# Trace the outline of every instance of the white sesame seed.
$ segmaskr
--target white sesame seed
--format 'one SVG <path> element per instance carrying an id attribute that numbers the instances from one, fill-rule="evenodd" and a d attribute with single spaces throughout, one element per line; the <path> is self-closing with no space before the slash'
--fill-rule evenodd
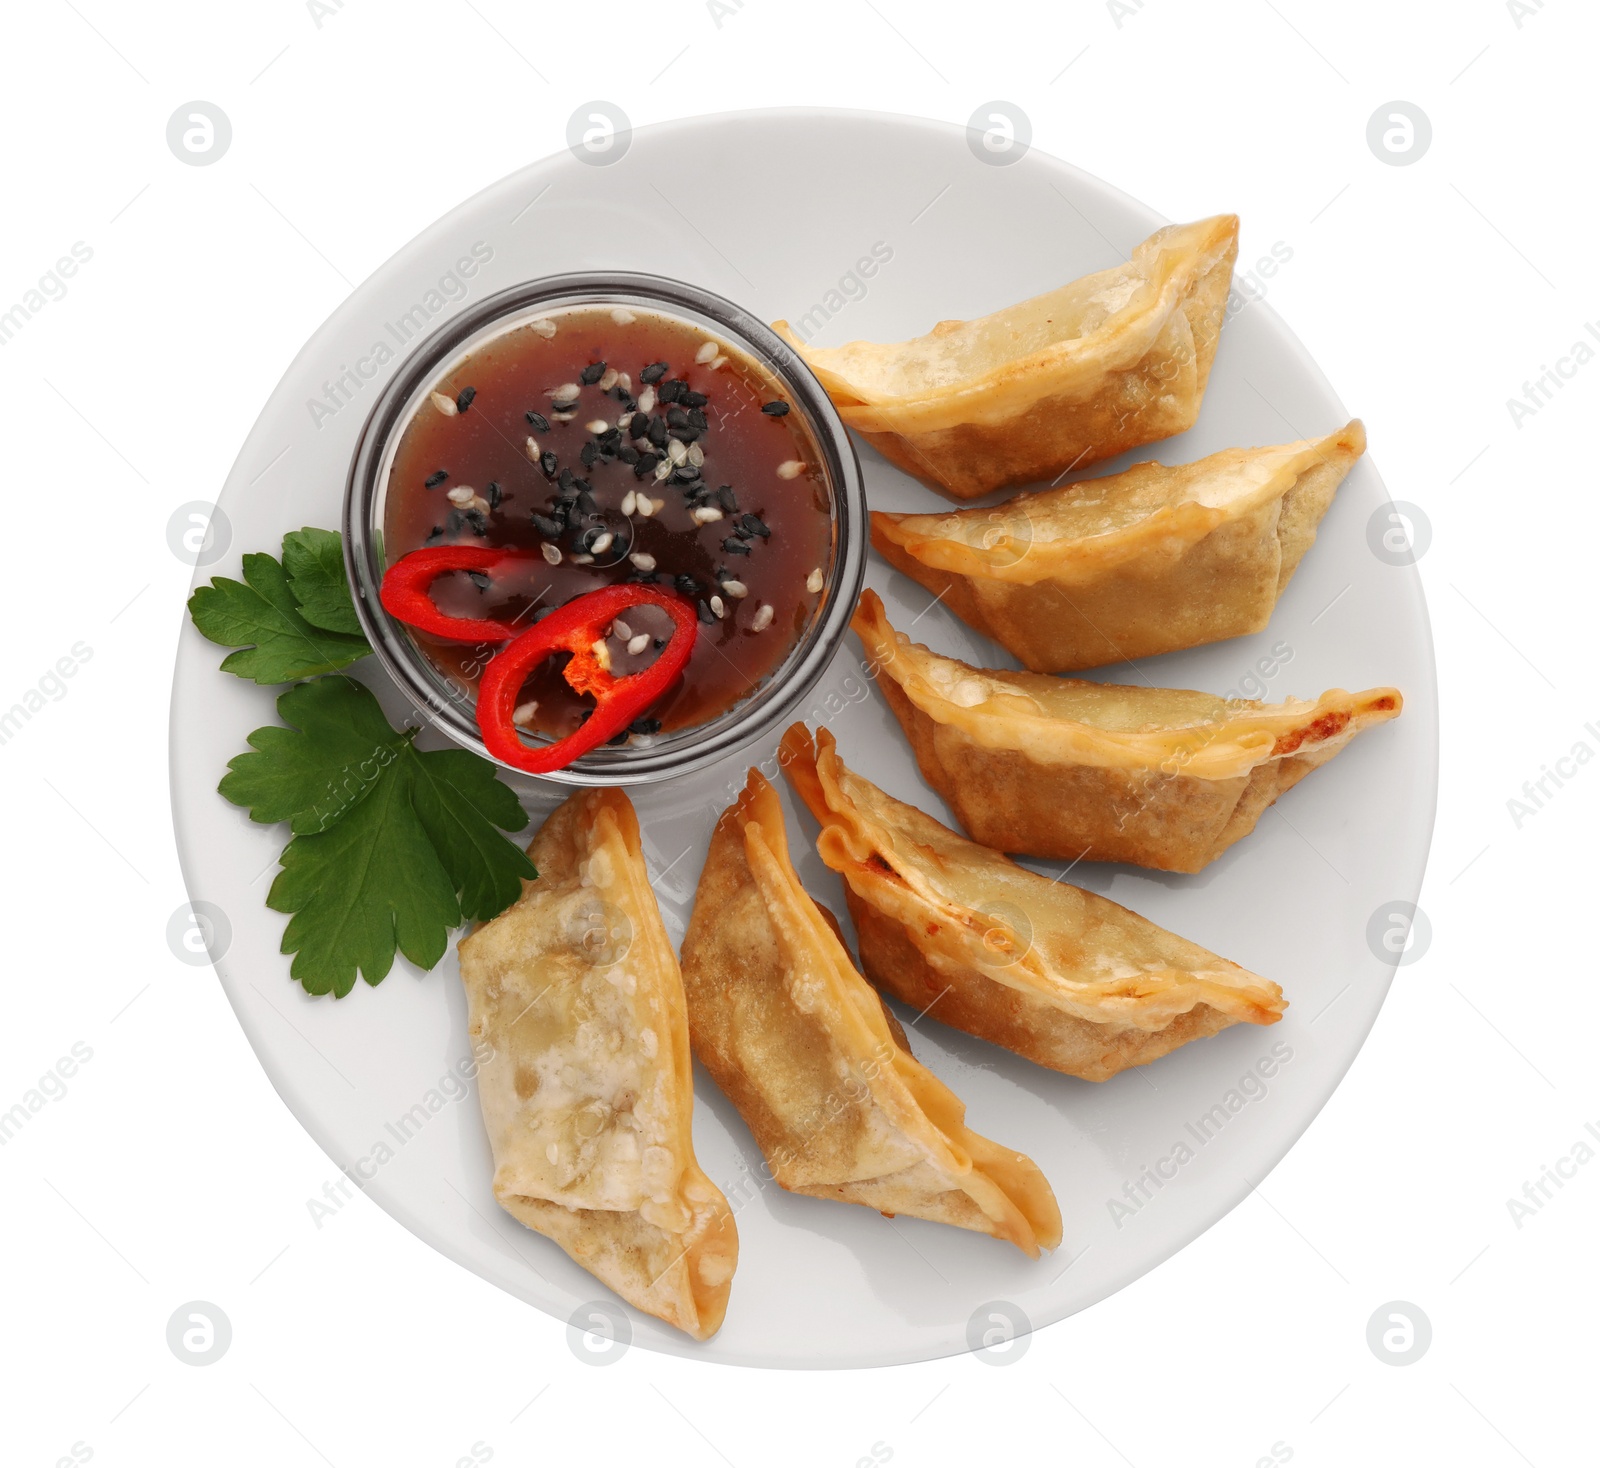
<path id="1" fill-rule="evenodd" d="M 531 700 L 516 706 L 513 715 L 513 723 L 526 726 L 532 722 L 539 706 L 537 700 Z"/>
<path id="2" fill-rule="evenodd" d="M 699 468 L 704 462 L 704 448 L 698 443 L 691 443 L 687 451 L 687 463 Z"/>
<path id="3" fill-rule="evenodd" d="M 580 553 L 572 556 L 572 563 L 579 565 L 588 565 L 593 563 L 595 558 L 592 554 L 586 553 Z"/>
<path id="4" fill-rule="evenodd" d="M 726 616 L 726 605 L 720 596 L 713 594 L 709 599 L 709 605 L 714 615 L 720 619 Z"/>
<path id="5" fill-rule="evenodd" d="M 553 566 L 561 564 L 562 554 L 559 548 L 547 541 L 541 543 L 541 552 L 547 563 Z"/>
<path id="6" fill-rule="evenodd" d="M 525 440 L 525 452 L 530 461 L 537 461 L 540 456 L 540 448 L 535 438 L 529 435 Z"/>
<path id="7" fill-rule="evenodd" d="M 633 635 L 632 631 L 628 624 L 620 618 L 615 618 L 611 627 L 611 635 L 625 642 L 631 639 Z"/>
<path id="8" fill-rule="evenodd" d="M 806 582 L 807 591 L 814 594 L 819 592 L 823 589 L 824 581 L 823 573 L 820 567 L 814 569 L 809 575 Z"/>
<path id="9" fill-rule="evenodd" d="M 620 374 L 613 368 L 608 368 L 600 378 L 597 385 L 601 392 L 608 392 L 616 386 Z"/>
<path id="10" fill-rule="evenodd" d="M 655 557 L 647 553 L 640 552 L 631 554 L 629 560 L 637 569 L 643 572 L 649 572 L 655 570 L 657 563 Z"/>
<path id="11" fill-rule="evenodd" d="M 696 354 L 695 360 L 697 364 L 702 364 L 710 363 L 719 353 L 719 344 L 713 340 L 707 340 L 701 345 Z"/>
<path id="12" fill-rule="evenodd" d="M 626 430 L 629 426 L 633 416 L 632 412 L 623 412 L 617 419 L 615 425 L 619 430 Z"/>
<path id="13" fill-rule="evenodd" d="M 672 473 L 675 466 L 670 457 L 664 457 L 656 466 L 653 472 L 653 479 L 657 482 L 664 480 Z"/>
<path id="14" fill-rule="evenodd" d="M 641 491 L 637 493 L 635 501 L 635 513 L 641 517 L 648 518 L 652 516 L 658 505 Z"/>
<path id="15" fill-rule="evenodd" d="M 586 431 L 595 435 L 599 435 L 608 431 L 611 426 L 605 419 L 594 419 L 585 425 Z"/>
<path id="16" fill-rule="evenodd" d="M 654 385 L 647 385 L 638 397 L 637 404 L 637 410 L 642 413 L 649 414 L 656 404 L 656 391 Z"/>
<path id="17" fill-rule="evenodd" d="M 706 505 L 698 507 L 692 511 L 691 518 L 695 524 L 702 525 L 720 521 L 723 517 L 723 511 L 717 506 Z"/>
<path id="18" fill-rule="evenodd" d="M 634 515 L 637 505 L 637 491 L 630 490 L 624 497 L 620 506 L 620 512 L 624 517 Z"/>
<path id="19" fill-rule="evenodd" d="M 530 328 L 545 339 L 552 339 L 557 334 L 557 325 L 555 321 L 547 317 L 542 317 L 534 320 L 529 323 Z"/>
<path id="20" fill-rule="evenodd" d="M 778 466 L 776 472 L 778 477 L 785 480 L 791 480 L 799 476 L 806 467 L 802 461 L 790 460 L 782 463 Z"/>
<path id="21" fill-rule="evenodd" d="M 631 374 L 624 372 L 618 373 L 618 385 L 631 394 L 632 386 Z"/>
<path id="22" fill-rule="evenodd" d="M 639 633 L 628 641 L 627 650 L 630 655 L 636 656 L 645 651 L 651 640 L 649 633 Z"/>
<path id="23" fill-rule="evenodd" d="M 682 440 L 674 438 L 669 440 L 667 447 L 668 460 L 675 466 L 684 463 L 687 458 L 687 448 Z"/>
<path id="24" fill-rule="evenodd" d="M 612 544 L 615 538 L 612 531 L 604 531 L 591 543 L 590 550 L 593 555 L 603 554 Z"/>
<path id="25" fill-rule="evenodd" d="M 718 371 L 727 363 L 728 359 L 727 355 L 718 355 L 711 362 L 711 370 Z"/>
<path id="26" fill-rule="evenodd" d="M 431 401 L 438 411 L 445 416 L 455 416 L 458 411 L 456 403 L 454 399 L 443 393 L 436 391 L 430 394 Z"/>
<path id="27" fill-rule="evenodd" d="M 447 497 L 451 503 L 461 506 L 469 505 L 475 497 L 475 491 L 469 486 L 456 486 L 447 491 Z"/>
<path id="28" fill-rule="evenodd" d="M 765 630 L 773 621 L 774 609 L 770 604 L 762 604 L 758 608 L 751 622 L 751 631 L 758 632 Z"/>
<path id="29" fill-rule="evenodd" d="M 564 402 L 576 400 L 580 395 L 581 391 L 580 384 L 569 382 L 550 390 L 549 395 L 554 402 Z"/>
<path id="30" fill-rule="evenodd" d="M 627 325 L 633 323 L 636 319 L 635 314 L 626 308 L 622 307 L 615 307 L 610 313 L 613 321 L 620 325 Z"/>
<path id="31" fill-rule="evenodd" d="M 742 582 L 735 579 L 728 579 L 721 582 L 722 590 L 735 599 L 741 599 L 747 596 L 749 588 Z"/>
<path id="32" fill-rule="evenodd" d="M 572 421 L 576 416 L 575 411 L 561 411 L 557 412 L 553 411 L 550 416 L 552 421 L 557 422 L 566 423 Z"/>

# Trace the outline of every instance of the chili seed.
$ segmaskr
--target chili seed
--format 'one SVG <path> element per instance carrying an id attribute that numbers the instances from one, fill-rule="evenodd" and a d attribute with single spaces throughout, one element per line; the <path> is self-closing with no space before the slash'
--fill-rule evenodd
<path id="1" fill-rule="evenodd" d="M 710 363 L 718 354 L 720 349 L 718 343 L 712 340 L 707 340 L 701 345 L 696 354 L 695 360 L 697 364 Z"/>
<path id="2" fill-rule="evenodd" d="M 538 334 L 545 339 L 552 339 L 557 333 L 557 325 L 555 321 L 547 317 L 542 317 L 529 322 L 530 327 Z"/>
<path id="3" fill-rule="evenodd" d="M 424 488 L 431 489 L 437 487 L 445 481 L 449 476 L 447 471 L 440 469 L 431 474 L 424 482 Z"/>
<path id="4" fill-rule="evenodd" d="M 627 645 L 627 650 L 630 655 L 638 656 L 649 646 L 651 639 L 648 633 L 639 633 L 630 639 Z"/>
<path id="5" fill-rule="evenodd" d="M 823 590 L 824 580 L 823 571 L 819 567 L 813 569 L 806 581 L 806 587 L 807 591 L 814 594 Z"/>
<path id="6" fill-rule="evenodd" d="M 773 401 L 763 405 L 761 409 L 762 414 L 774 417 L 786 416 L 790 410 L 789 404 L 782 401 Z"/>
<path id="7" fill-rule="evenodd" d="M 477 394 L 477 389 L 473 386 L 466 386 L 458 395 L 456 399 L 456 407 L 458 412 L 463 413 L 469 409 Z"/>
<path id="8" fill-rule="evenodd" d="M 667 371 L 669 364 L 664 361 L 659 361 L 646 366 L 640 373 L 641 381 L 648 384 L 654 384 L 660 381 Z"/>
<path id="9" fill-rule="evenodd" d="M 513 713 L 513 722 L 518 725 L 525 726 L 531 724 L 536 714 L 539 706 L 537 700 L 531 700 L 516 707 Z"/>
<path id="10" fill-rule="evenodd" d="M 559 548 L 548 541 L 541 542 L 541 552 L 546 562 L 552 566 L 561 564 L 562 554 Z"/>
<path id="11" fill-rule="evenodd" d="M 626 308 L 620 306 L 612 308 L 610 315 L 615 323 L 619 325 L 625 325 L 632 324 L 636 319 L 635 314 Z"/>
<path id="12" fill-rule="evenodd" d="M 534 410 L 527 410 L 524 415 L 527 423 L 539 432 L 550 432 L 550 422 L 544 415 Z"/>
<path id="13" fill-rule="evenodd" d="M 443 393 L 435 391 L 430 394 L 430 400 L 436 408 L 445 416 L 455 416 L 458 410 L 454 399 Z"/>

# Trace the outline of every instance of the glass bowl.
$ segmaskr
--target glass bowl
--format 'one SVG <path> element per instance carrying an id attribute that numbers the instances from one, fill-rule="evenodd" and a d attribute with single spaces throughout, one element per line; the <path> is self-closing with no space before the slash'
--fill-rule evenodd
<path id="1" fill-rule="evenodd" d="M 381 664 L 432 725 L 452 741 L 490 760 L 476 723 L 474 695 L 439 670 L 408 629 L 383 610 L 378 593 L 387 565 L 383 532 L 390 470 L 406 426 L 450 367 L 492 340 L 542 315 L 575 307 L 627 307 L 668 314 L 706 330 L 762 367 L 780 384 L 812 441 L 830 504 L 832 542 L 823 591 L 809 623 L 779 666 L 752 692 L 709 721 L 589 752 L 561 770 L 525 778 L 570 786 L 643 785 L 699 770 L 767 733 L 787 719 L 827 668 L 847 628 L 864 578 L 868 516 L 859 463 L 845 427 L 826 393 L 800 358 L 763 323 L 729 300 L 684 282 L 641 273 L 587 272 L 548 277 L 509 288 L 464 311 L 414 346 L 380 396 L 363 428 L 349 472 L 343 515 L 344 552 L 359 621 Z"/>

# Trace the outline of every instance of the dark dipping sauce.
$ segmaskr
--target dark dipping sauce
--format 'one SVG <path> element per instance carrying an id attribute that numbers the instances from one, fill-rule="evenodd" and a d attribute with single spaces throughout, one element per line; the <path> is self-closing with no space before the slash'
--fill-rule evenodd
<path id="1" fill-rule="evenodd" d="M 834 536 L 829 492 L 808 429 L 776 378 L 736 348 L 688 321 L 633 305 L 559 310 L 490 339 L 448 371 L 406 426 L 389 473 L 383 545 L 388 565 L 422 546 L 459 545 L 517 549 L 528 556 L 494 573 L 452 572 L 433 583 L 431 597 L 448 616 L 505 618 L 530 627 L 544 613 L 599 587 L 634 581 L 677 591 L 698 608 L 700 633 L 682 677 L 631 729 L 636 740 L 709 722 L 752 693 L 779 667 L 812 623 L 828 573 Z M 593 705 L 564 682 L 564 653 L 547 660 L 528 680 L 518 701 L 518 726 L 557 738 L 578 729 Z M 620 678 L 651 665 L 671 628 L 665 612 L 642 606 L 606 639 L 612 673 Z M 409 630 L 441 673 L 470 694 L 497 646 L 444 642 Z"/>

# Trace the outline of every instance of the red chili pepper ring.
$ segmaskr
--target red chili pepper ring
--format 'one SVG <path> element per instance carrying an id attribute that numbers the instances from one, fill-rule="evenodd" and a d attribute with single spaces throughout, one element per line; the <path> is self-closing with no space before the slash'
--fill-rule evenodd
<path id="1" fill-rule="evenodd" d="M 435 637 L 472 643 L 509 641 L 523 632 L 526 626 L 489 618 L 452 617 L 442 613 L 429 594 L 432 583 L 441 576 L 454 571 L 476 571 L 491 573 L 507 564 L 531 559 L 525 552 L 504 548 L 464 546 L 440 546 L 413 551 L 388 568 L 381 585 L 380 600 L 386 611 L 396 619 Z"/>
<path id="2" fill-rule="evenodd" d="M 663 695 L 687 663 L 699 633 L 697 612 L 685 599 L 654 586 L 629 583 L 602 588 L 569 601 L 517 637 L 492 658 L 480 679 L 477 697 L 477 718 L 487 751 L 500 762 L 531 773 L 546 773 L 562 768 L 616 736 Z M 532 748 L 523 743 L 512 720 L 519 695 L 528 676 L 549 656 L 564 651 L 573 654 L 562 675 L 575 691 L 594 695 L 597 707 L 579 729 L 547 745 Z M 604 639 L 616 617 L 645 604 L 661 608 L 672 618 L 673 632 L 654 663 L 639 672 L 617 679 L 603 666 L 593 646 Z"/>

